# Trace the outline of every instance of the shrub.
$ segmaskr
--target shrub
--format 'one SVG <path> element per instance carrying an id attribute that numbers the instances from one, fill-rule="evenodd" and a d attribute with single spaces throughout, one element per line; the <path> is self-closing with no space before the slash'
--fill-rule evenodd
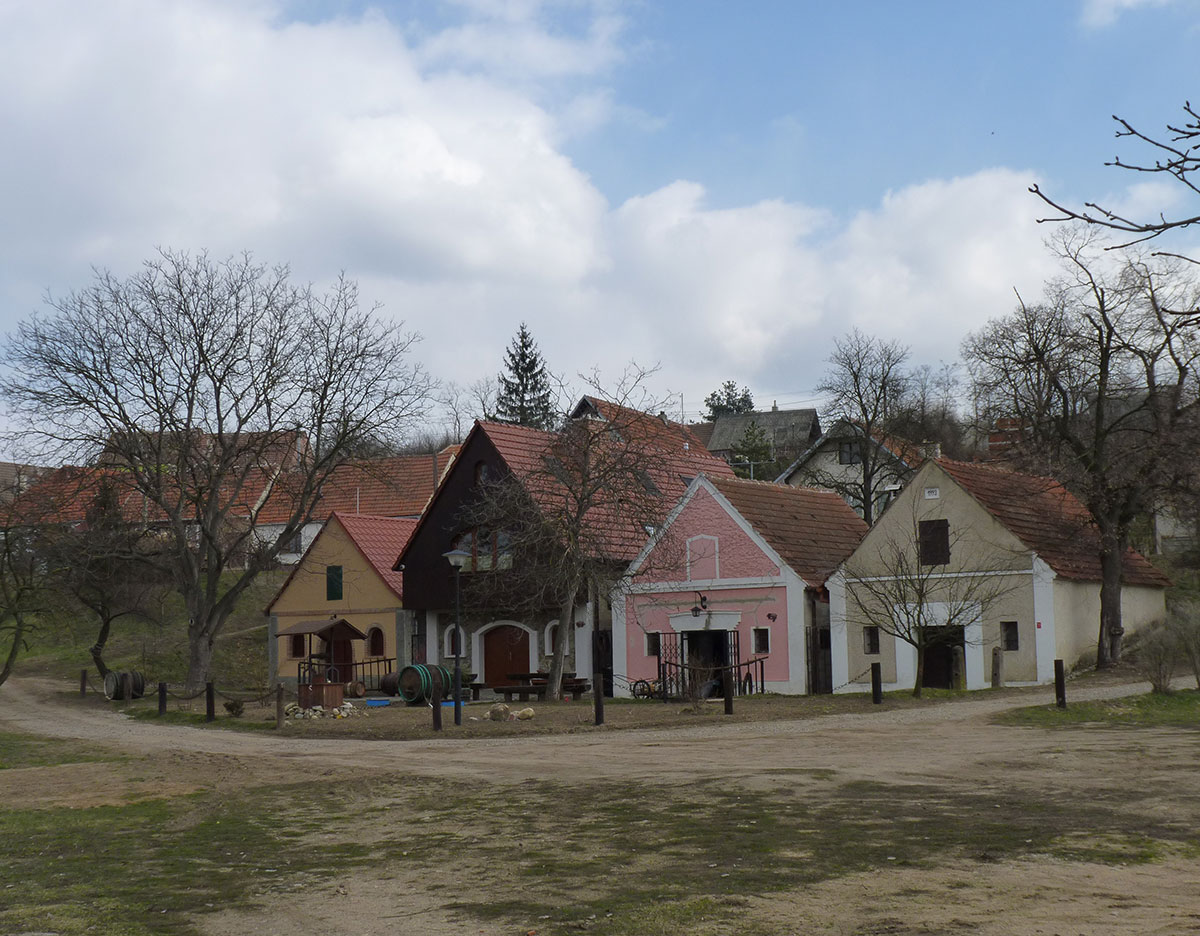
<path id="1" fill-rule="evenodd" d="M 1180 653 L 1190 665 L 1197 683 L 1197 688 L 1200 689 L 1200 601 L 1193 599 L 1174 604 L 1170 610 L 1166 624 L 1173 634 Z"/>
<path id="2" fill-rule="evenodd" d="M 1137 670 L 1150 681 L 1153 693 L 1166 693 L 1170 691 L 1170 686 L 1179 654 L 1179 643 L 1172 628 L 1165 621 L 1159 620 L 1151 623 L 1136 633 L 1130 643 L 1130 659 Z"/>

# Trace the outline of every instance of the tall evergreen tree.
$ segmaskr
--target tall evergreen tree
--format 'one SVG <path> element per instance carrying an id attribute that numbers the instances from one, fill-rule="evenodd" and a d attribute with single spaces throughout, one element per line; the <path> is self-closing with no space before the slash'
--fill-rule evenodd
<path id="1" fill-rule="evenodd" d="M 550 429 L 554 426 L 555 418 L 550 377 L 540 352 L 525 324 L 521 323 L 518 331 L 505 353 L 505 370 L 498 377 L 499 392 L 495 404 L 497 417 L 504 421 L 540 429 Z"/>

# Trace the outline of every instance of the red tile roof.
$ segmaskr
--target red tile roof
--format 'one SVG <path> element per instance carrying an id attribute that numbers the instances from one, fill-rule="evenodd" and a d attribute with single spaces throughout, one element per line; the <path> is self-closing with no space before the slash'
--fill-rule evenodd
<path id="1" fill-rule="evenodd" d="M 336 512 L 332 516 L 341 524 L 367 561 L 398 598 L 402 598 L 403 572 L 393 571 L 392 567 L 408 542 L 418 522 L 418 518 L 397 518 Z"/>
<path id="2" fill-rule="evenodd" d="M 717 489 L 805 582 L 814 587 L 822 586 L 831 573 L 852 553 L 870 528 L 841 497 L 834 492 L 771 483 L 722 477 L 709 479 Z"/>
<path id="3" fill-rule="evenodd" d="M 734 477 L 732 469 L 722 460 L 707 452 L 687 426 L 591 397 L 585 397 L 583 405 L 589 403 L 602 418 L 596 427 L 614 428 L 632 439 L 639 450 L 647 453 L 646 474 L 664 497 L 664 513 L 681 496 L 693 478 L 702 473 L 712 477 Z M 475 428 L 487 436 L 515 477 L 525 482 L 532 496 L 549 500 L 555 496 L 554 483 L 543 470 L 545 459 L 561 434 L 502 423 L 478 422 Z M 593 541 L 605 555 L 624 561 L 632 560 L 644 544 L 648 533 L 640 526 L 637 518 L 622 512 L 616 502 L 598 504 L 587 517 L 594 532 Z"/>
<path id="4" fill-rule="evenodd" d="M 936 463 L 992 515 L 1064 579 L 1100 582 L 1099 535 L 1091 514 L 1083 504 L 1054 479 L 1017 473 L 998 466 L 938 459 Z M 1132 585 L 1167 587 L 1172 582 L 1143 556 L 1129 548 L 1124 557 L 1124 583 Z"/>

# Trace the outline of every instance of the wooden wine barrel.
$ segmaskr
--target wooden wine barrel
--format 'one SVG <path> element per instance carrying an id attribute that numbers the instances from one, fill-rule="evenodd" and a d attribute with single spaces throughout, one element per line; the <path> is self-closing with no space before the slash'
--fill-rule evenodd
<path id="1" fill-rule="evenodd" d="M 399 674 L 396 672 L 390 672 L 381 677 L 379 686 L 380 690 L 384 695 L 393 697 L 399 695 Z"/>
<path id="2" fill-rule="evenodd" d="M 366 694 L 366 686 L 364 682 L 356 680 L 345 684 L 345 696 L 352 698 L 363 698 Z"/>
<path id="3" fill-rule="evenodd" d="M 399 671 L 399 696 L 410 704 L 426 703 L 434 697 L 435 693 L 445 699 L 451 691 L 451 677 L 449 672 L 444 666 L 433 664 L 413 664 Z"/>

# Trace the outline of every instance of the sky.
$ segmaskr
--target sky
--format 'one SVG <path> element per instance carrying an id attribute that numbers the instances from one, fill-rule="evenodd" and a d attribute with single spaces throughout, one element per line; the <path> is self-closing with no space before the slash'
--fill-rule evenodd
<path id="1" fill-rule="evenodd" d="M 1038 293 L 1055 268 L 1033 183 L 1066 202 L 1101 201 L 1153 214 L 1187 206 L 1180 188 L 1103 165 L 1146 153 L 1114 137 L 1113 114 L 1158 133 L 1196 92 L 1200 2 L 1191 0 L 1007 0 L 1003 3 L 660 0 L 0 0 L 0 332 L 45 309 L 45 297 L 85 287 L 98 267 L 129 276 L 159 247 L 290 264 L 295 279 L 322 287 L 342 273 L 359 282 L 361 298 L 423 337 L 415 354 L 434 377 L 464 386 L 496 374 L 519 323 L 526 322 L 552 370 L 570 380 L 595 370 L 611 386 L 629 362 L 658 367 L 649 389 L 691 420 L 699 418 L 703 397 L 728 379 L 751 388 L 760 407 L 813 405 L 834 340 L 852 328 L 909 345 L 914 364 L 953 362 L 967 333 Z"/>

